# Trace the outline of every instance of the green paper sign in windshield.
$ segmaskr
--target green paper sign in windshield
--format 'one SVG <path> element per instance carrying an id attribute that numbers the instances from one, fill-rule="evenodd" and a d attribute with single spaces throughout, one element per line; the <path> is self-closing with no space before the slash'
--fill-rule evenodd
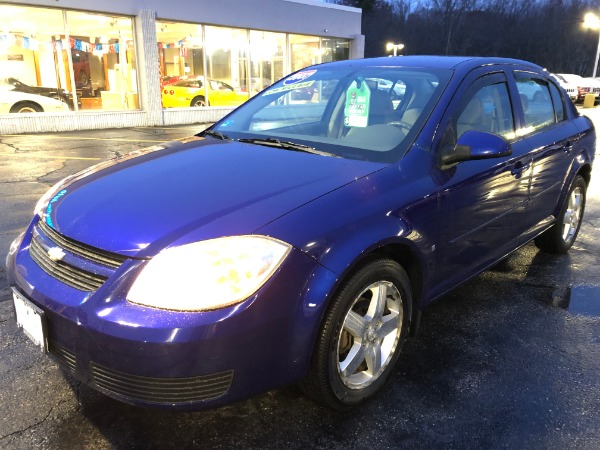
<path id="1" fill-rule="evenodd" d="M 358 80 L 360 81 L 354 81 L 347 90 L 345 107 L 344 112 L 345 117 L 344 122 L 345 126 L 352 127 L 366 127 L 368 124 L 368 119 L 370 98 L 371 92 L 365 81 Z"/>

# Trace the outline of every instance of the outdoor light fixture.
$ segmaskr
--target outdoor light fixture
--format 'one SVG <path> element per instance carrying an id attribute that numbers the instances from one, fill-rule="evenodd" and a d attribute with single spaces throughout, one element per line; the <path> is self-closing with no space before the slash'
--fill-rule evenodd
<path id="1" fill-rule="evenodd" d="M 404 48 L 404 44 L 398 43 L 400 44 L 395 44 L 391 42 L 388 42 L 386 46 L 387 51 L 392 51 L 393 49 L 393 56 L 397 56 L 397 54 L 398 50 L 402 50 Z"/>
<path id="2" fill-rule="evenodd" d="M 596 76 L 598 66 L 598 62 L 600 55 L 600 18 L 595 14 L 590 12 L 585 15 L 583 24 L 584 28 L 588 28 L 594 30 L 598 30 L 598 43 L 596 55 L 594 61 L 594 67 L 592 75 L 592 78 L 595 78 Z"/>

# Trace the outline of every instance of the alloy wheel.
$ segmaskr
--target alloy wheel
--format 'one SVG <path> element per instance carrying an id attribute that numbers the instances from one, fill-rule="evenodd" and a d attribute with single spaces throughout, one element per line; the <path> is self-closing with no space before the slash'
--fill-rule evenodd
<path id="1" fill-rule="evenodd" d="M 401 335 L 403 320 L 403 310 L 401 294 L 393 283 L 386 281 L 379 281 L 369 286 L 355 299 L 344 320 L 338 341 L 338 373 L 344 385 L 351 389 L 363 389 L 375 381 L 384 371 L 394 354 Z"/>
<path id="2" fill-rule="evenodd" d="M 583 193 L 581 188 L 578 185 L 571 193 L 568 205 L 563 218 L 563 231 L 562 235 L 563 239 L 566 243 L 570 243 L 573 239 L 578 229 L 581 220 L 581 216 L 583 201 Z"/>

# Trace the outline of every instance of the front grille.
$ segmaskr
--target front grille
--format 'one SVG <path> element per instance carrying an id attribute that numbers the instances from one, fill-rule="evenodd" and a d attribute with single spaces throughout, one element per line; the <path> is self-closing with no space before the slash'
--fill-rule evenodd
<path id="1" fill-rule="evenodd" d="M 112 268 L 118 268 L 125 262 L 127 258 L 123 256 L 98 249 L 94 247 L 83 244 L 61 235 L 45 223 L 44 221 L 40 220 L 36 226 L 52 241 L 58 246 L 69 252 L 94 262 L 99 263 Z"/>
<path id="2" fill-rule="evenodd" d="M 91 367 L 92 381 L 99 387 L 124 397 L 134 400 L 157 404 L 172 405 L 209 400 L 217 398 L 227 393 L 232 383 L 233 374 L 232 370 L 215 374 L 185 378 L 158 378 L 133 375 L 120 372 L 92 363 Z"/>
<path id="3" fill-rule="evenodd" d="M 71 372 L 75 372 L 76 362 L 76 358 L 74 354 L 68 350 L 51 340 L 48 340 L 48 350 L 57 360 L 68 368 Z"/>
<path id="4" fill-rule="evenodd" d="M 116 269 L 128 259 L 124 256 L 112 253 L 75 241 L 60 234 L 42 221 L 39 221 L 34 230 L 29 252 L 33 260 L 47 273 L 63 283 L 82 291 L 90 292 L 99 288 L 107 279 L 107 271 L 98 269 L 102 274 L 94 273 L 93 265 L 101 265 L 107 269 Z M 89 263 L 86 268 L 77 267 L 60 259 L 52 258 L 48 251 L 50 247 L 56 247 Z"/>
<path id="5" fill-rule="evenodd" d="M 87 271 L 65 263 L 62 261 L 55 261 L 51 259 L 48 253 L 38 241 L 40 237 L 34 236 L 31 242 L 29 250 L 30 255 L 35 262 L 47 273 L 58 280 L 70 286 L 80 290 L 90 292 L 96 290 L 105 282 L 107 278 Z"/>

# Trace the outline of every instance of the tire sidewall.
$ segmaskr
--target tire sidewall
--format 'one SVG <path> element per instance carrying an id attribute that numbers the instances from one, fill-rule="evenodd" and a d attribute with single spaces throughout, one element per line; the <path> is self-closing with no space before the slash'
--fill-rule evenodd
<path id="1" fill-rule="evenodd" d="M 400 351 L 409 329 L 412 310 L 412 297 L 409 278 L 401 266 L 391 260 L 383 260 L 375 263 L 378 267 L 377 271 L 371 271 L 373 263 L 367 265 L 356 273 L 336 296 L 330 312 L 330 320 L 336 325 L 331 327 L 328 334 L 327 363 L 327 375 L 332 395 L 341 405 L 352 405 L 360 403 L 375 394 L 387 381 L 400 355 Z M 379 378 L 364 389 L 349 389 L 340 378 L 337 367 L 338 361 L 337 348 L 342 325 L 349 310 L 358 296 L 365 288 L 379 281 L 387 281 L 393 283 L 400 293 L 402 301 L 403 314 L 402 329 L 395 351 L 390 361 Z"/>

